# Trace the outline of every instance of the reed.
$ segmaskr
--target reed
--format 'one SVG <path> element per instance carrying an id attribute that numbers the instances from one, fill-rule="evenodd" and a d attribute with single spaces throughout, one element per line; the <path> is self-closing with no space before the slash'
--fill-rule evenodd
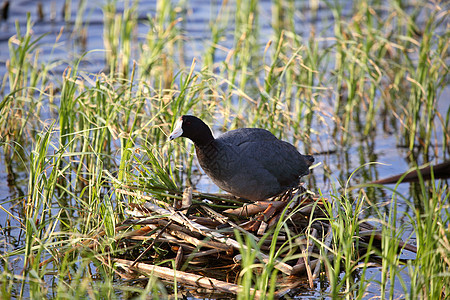
<path id="1" fill-rule="evenodd" d="M 418 184 L 420 193 L 416 195 L 423 205 L 423 210 L 419 210 L 413 203 L 409 203 L 414 209 L 408 217 L 409 217 L 413 226 L 416 237 L 418 249 L 417 258 L 413 261 L 408 263 L 407 268 L 408 275 L 411 280 L 411 285 L 405 287 L 406 291 L 412 298 L 417 297 L 432 297 L 441 298 L 445 295 L 450 279 L 447 275 L 449 266 L 448 259 L 450 253 L 448 227 L 450 219 L 449 208 L 448 202 L 450 195 L 448 184 L 442 181 L 437 181 L 425 182 L 421 179 Z"/>
<path id="2" fill-rule="evenodd" d="M 376 251 L 372 244 L 372 238 L 363 253 L 361 250 L 360 239 L 360 228 L 361 224 L 367 221 L 364 217 L 363 211 L 368 200 L 364 191 L 360 190 L 356 195 L 352 195 L 349 184 L 352 177 L 350 177 L 342 188 L 342 192 L 334 190 L 331 201 L 326 204 L 327 215 L 330 216 L 329 222 L 332 230 L 333 246 L 331 249 L 327 249 L 323 242 L 318 242 L 322 249 L 322 253 L 329 251 L 335 255 L 332 262 L 325 256 L 326 271 L 327 278 L 330 283 L 330 296 L 333 298 L 343 297 L 348 298 L 359 298 L 363 296 L 366 290 L 365 288 L 368 284 L 363 277 L 359 282 L 356 280 L 358 272 L 364 274 L 370 265 L 369 259 Z M 357 171 L 350 175 L 353 176 Z"/>
<path id="3" fill-rule="evenodd" d="M 111 0 L 104 5 L 104 40 L 106 59 L 106 63 L 109 67 L 109 72 L 113 77 L 126 78 L 128 77 L 131 69 L 132 43 L 136 37 L 135 29 L 137 25 L 137 8 L 138 2 L 136 1 L 130 6 L 128 0 L 124 4 L 123 13 L 117 13 L 117 1 Z"/>
<path id="4" fill-rule="evenodd" d="M 47 83 L 47 75 L 48 69 L 44 67 L 39 61 L 40 49 L 40 41 L 45 35 L 35 38 L 32 33 L 32 21 L 28 13 L 25 33 L 22 32 L 18 21 L 16 25 L 17 34 L 9 39 L 8 45 L 10 57 L 6 64 L 7 68 L 7 73 L 1 89 L 1 94 L 7 93 L 0 103 L 0 110 L 1 114 L 0 121 L 0 136 L 2 136 L 5 142 L 11 142 L 16 140 L 20 140 L 22 136 L 26 136 L 29 123 L 34 124 L 35 120 L 40 118 L 41 97 Z M 39 98 L 35 100 L 35 93 L 40 94 Z M 26 143 L 27 139 L 23 139 L 20 143 Z"/>
<path id="5" fill-rule="evenodd" d="M 179 46 L 179 54 L 183 53 L 184 44 L 178 44 L 177 41 L 182 41 L 181 30 L 179 27 L 182 22 L 182 17 L 177 16 L 176 11 L 183 10 L 181 7 L 175 7 L 171 1 L 162 0 L 158 0 L 154 16 L 148 15 L 148 25 L 149 29 L 146 35 L 145 40 L 140 49 L 139 64 L 140 73 L 138 77 L 143 80 L 147 80 L 154 89 L 170 95 L 170 91 L 173 86 L 174 74 L 178 70 L 175 66 L 177 62 L 184 66 L 184 61 L 179 61 L 176 57 L 176 47 Z"/>
<path id="6" fill-rule="evenodd" d="M 233 9 L 232 3 L 225 1 L 220 4 L 220 7 L 216 7 L 216 3 L 212 3 L 211 8 L 211 15 L 214 16 L 209 25 L 211 33 L 211 40 L 208 44 L 208 48 L 204 51 L 203 65 L 207 68 L 210 73 L 214 73 L 214 69 L 217 64 L 215 59 L 217 50 L 225 51 L 219 47 L 221 39 L 224 39 L 226 34 L 227 29 L 231 24 L 230 18 L 232 17 Z"/>

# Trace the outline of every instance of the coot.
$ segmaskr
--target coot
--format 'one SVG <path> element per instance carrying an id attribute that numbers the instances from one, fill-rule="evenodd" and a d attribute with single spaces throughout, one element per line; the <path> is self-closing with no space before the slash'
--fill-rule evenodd
<path id="1" fill-rule="evenodd" d="M 173 131 L 168 139 L 172 140 L 180 136 L 188 138 L 194 143 L 199 163 L 203 169 L 216 185 L 233 195 L 254 201 L 263 200 L 286 191 L 299 185 L 299 178 L 309 173 L 309 168 L 315 160 L 312 156 L 300 154 L 294 146 L 278 139 L 270 132 L 264 129 L 254 128 L 241 128 L 227 132 L 215 139 L 209 127 L 199 118 L 189 115 L 183 115 L 178 120 Z"/>

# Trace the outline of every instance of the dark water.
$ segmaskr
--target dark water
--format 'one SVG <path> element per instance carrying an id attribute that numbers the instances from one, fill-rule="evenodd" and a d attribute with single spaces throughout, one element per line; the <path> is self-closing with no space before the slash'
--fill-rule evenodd
<path id="1" fill-rule="evenodd" d="M 103 16 L 102 9 L 103 1 L 86 1 L 85 17 L 89 24 L 86 40 L 82 40 L 77 32 L 72 32 L 78 9 L 79 2 L 73 0 L 69 24 L 64 19 L 62 13 L 63 1 L 11 1 L 8 19 L 0 21 L 0 75 L 2 79 L 6 71 L 5 63 L 9 58 L 8 39 L 16 33 L 16 21 L 24 33 L 26 28 L 27 13 L 32 16 L 34 36 L 47 35 L 41 40 L 42 50 L 39 60 L 52 62 L 61 60 L 65 62 L 57 67 L 54 74 L 55 78 L 62 75 L 65 68 L 88 50 L 103 49 Z M 323 163 L 313 173 L 315 189 L 319 189 L 326 195 L 331 192 L 333 186 L 339 186 L 339 182 L 344 183 L 352 172 L 367 162 L 377 161 L 386 165 L 373 165 L 364 167 L 355 174 L 353 184 L 383 178 L 407 171 L 410 167 L 407 160 L 408 150 L 398 146 L 398 137 L 394 134 L 390 134 L 378 129 L 376 136 L 369 140 L 363 139 L 332 154 L 315 155 L 316 161 Z M 4 160 L 4 149 L 0 147 L 0 202 L 3 208 L 0 212 L 0 225 L 2 229 L 0 240 L 4 240 L 0 246 L 1 251 L 7 251 L 20 246 L 20 225 L 7 211 L 14 215 L 22 215 L 15 200 L 26 194 L 28 181 L 26 168 L 19 162 L 12 162 L 12 170 L 8 170 Z M 220 8 L 220 1 L 195 0 L 187 2 L 183 31 L 187 41 L 181 64 L 189 66 L 193 58 L 198 58 L 211 43 L 210 25 Z M 296 5 L 301 13 L 296 16 L 296 32 L 306 39 L 310 36 L 312 24 L 316 31 L 331 31 L 330 26 L 334 21 L 332 13 L 321 5 L 317 14 L 309 8 L 309 1 L 298 1 Z M 272 18 L 272 1 L 261 1 L 259 21 L 260 25 L 260 45 L 265 45 L 274 34 L 271 24 Z M 95 73 L 103 71 L 105 58 L 103 51 L 98 51 L 86 55 L 86 62 L 82 66 L 83 71 Z M 324 128 L 319 141 L 313 141 L 312 148 L 320 152 L 325 152 L 336 148 L 330 129 Z M 139 15 L 142 20 L 156 13 L 156 1 L 139 1 Z M 208 178 L 201 177 L 197 189 L 206 192 L 218 192 L 217 187 L 210 182 Z M 450 91 L 448 87 L 441 95 L 439 111 L 445 114 L 450 104 Z M 229 49 L 233 47 L 233 28 L 230 28 L 226 39 L 221 42 L 221 46 Z M 142 21 L 137 29 L 143 39 L 149 27 Z M 214 59 L 218 62 L 225 60 L 227 51 L 217 51 Z M 399 218 L 400 222 L 409 208 L 404 202 L 399 209 Z M 401 194 L 408 195 L 410 187 L 407 183 L 398 187 Z M 370 270 L 367 276 L 377 278 L 381 277 L 377 268 Z M 351 2 L 344 2 L 344 15 L 351 13 Z M 40 19 L 38 13 L 38 3 L 42 3 L 44 18 Z M 324 176 L 323 165 L 327 165 L 331 171 L 331 176 Z M 380 193 L 379 197 L 388 200 L 392 195 Z M 379 289 L 375 286 L 368 291 L 376 295 Z M 413 258 L 412 253 L 404 253 L 403 258 Z M 405 237 L 410 234 L 411 230 L 405 232 Z M 119 8 L 124 2 L 118 2 Z M 62 29 L 62 35 L 56 39 Z"/>

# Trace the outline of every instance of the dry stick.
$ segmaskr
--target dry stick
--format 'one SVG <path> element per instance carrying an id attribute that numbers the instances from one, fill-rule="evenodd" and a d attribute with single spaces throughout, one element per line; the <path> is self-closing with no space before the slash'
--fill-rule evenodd
<path id="1" fill-rule="evenodd" d="M 310 266 L 309 265 L 310 258 L 314 248 L 314 244 L 312 240 L 313 239 L 307 239 L 308 243 L 307 244 L 307 248 L 308 252 L 307 256 L 303 255 L 305 256 L 299 258 L 296 265 L 304 265 L 307 271 L 307 273 L 309 281 L 311 288 L 313 288 L 312 284 L 312 280 L 315 278 L 312 275 Z M 296 239 L 297 243 L 300 247 L 303 253 L 307 252 L 306 251 L 304 247 L 304 244 L 303 239 Z M 313 228 L 312 231 L 311 236 L 315 239 L 317 236 L 317 229 Z"/>
<path id="2" fill-rule="evenodd" d="M 364 231 L 360 231 L 360 236 L 369 236 L 374 235 L 374 239 L 378 241 L 381 241 L 383 237 L 380 231 L 376 230 L 362 230 Z M 399 252 L 402 248 L 404 249 L 412 252 L 417 253 L 417 247 L 414 247 L 416 246 L 404 242 L 400 240 L 395 241 L 398 243 L 398 250 Z"/>
<path id="3" fill-rule="evenodd" d="M 309 264 L 303 263 L 299 263 L 293 267 L 291 275 L 295 275 L 298 274 L 308 268 L 314 268 L 314 271 L 312 275 L 312 279 L 314 280 L 318 275 L 320 271 L 321 262 L 322 258 L 319 258 L 313 261 L 312 260 Z M 321 257 L 325 257 L 331 244 L 332 240 L 332 228 L 331 223 L 328 227 L 328 231 L 324 242 L 324 252 Z M 332 261 L 335 255 L 331 254 L 329 255 L 328 256 L 328 260 Z M 333 214 L 335 214 L 335 208 L 333 208 Z"/>
<path id="4" fill-rule="evenodd" d="M 156 242 L 163 233 L 173 222 L 171 221 L 169 221 L 159 232 L 155 238 L 154 238 L 152 242 L 135 260 L 131 266 L 134 266 L 137 262 L 139 260 L 154 246 Z"/>
<path id="5" fill-rule="evenodd" d="M 185 248 L 185 250 L 193 251 L 197 248 L 195 247 L 190 245 L 183 242 L 183 241 L 176 238 L 170 235 L 164 235 L 164 237 L 159 237 L 158 241 L 163 242 L 170 244 L 176 244 L 177 247 L 181 247 Z M 149 239 L 149 236 L 134 236 L 130 238 L 127 239 L 131 240 L 140 241 L 145 241 Z"/>
<path id="6" fill-rule="evenodd" d="M 431 179 L 433 174 L 434 178 L 441 178 L 445 179 L 450 177 L 450 160 L 432 166 L 431 165 L 424 167 L 420 167 L 414 170 L 409 171 L 406 175 L 402 174 L 396 175 L 391 177 L 370 182 L 369 184 L 393 184 L 397 183 L 399 179 L 403 177 L 402 183 L 409 182 L 418 182 L 419 178 L 418 173 L 420 173 L 422 178 L 425 180 Z"/>
<path id="7" fill-rule="evenodd" d="M 204 226 L 194 222 L 188 219 L 185 215 L 175 212 L 172 207 L 166 205 L 167 209 L 162 208 L 155 204 L 148 202 L 144 203 L 144 207 L 159 214 L 163 215 L 167 215 L 168 218 L 174 221 L 187 227 L 192 231 L 198 232 L 206 236 L 216 240 L 227 245 L 231 246 L 236 249 L 240 249 L 241 245 L 236 241 L 208 228 Z M 292 270 L 292 266 L 282 262 L 277 261 L 275 268 L 282 272 L 286 274 L 290 274 Z M 260 253 L 263 261 L 267 263 L 270 260 L 268 255 Z M 247 248 L 246 244 L 241 246 L 245 249 Z"/>
<path id="8" fill-rule="evenodd" d="M 147 234 L 153 230 L 155 230 L 155 226 L 152 225 L 154 224 L 149 224 L 151 225 L 147 225 L 139 229 L 121 234 L 120 236 L 116 236 L 116 240 L 122 239 L 125 238 L 129 238 L 135 236 L 141 236 Z M 129 226 L 128 228 L 130 228 Z"/>
<path id="9" fill-rule="evenodd" d="M 179 247 L 177 253 L 175 260 L 175 267 L 177 270 L 181 267 L 181 263 L 183 258 L 183 247 Z"/>
<path id="10" fill-rule="evenodd" d="M 184 232 L 177 228 L 180 226 L 173 224 L 169 224 L 174 221 L 170 221 L 165 223 L 162 222 L 165 226 L 158 234 L 154 234 L 149 236 L 140 236 L 132 237 L 132 239 L 141 240 L 147 240 L 151 238 L 161 241 L 169 243 L 174 243 L 179 245 L 184 242 L 188 244 L 194 245 L 196 247 L 206 247 L 215 249 L 220 251 L 227 252 L 233 248 L 231 246 L 227 246 L 222 243 L 211 241 L 203 241 Z"/>
<path id="11" fill-rule="evenodd" d="M 286 205 L 286 201 L 257 201 L 257 202 L 250 204 L 234 209 L 228 209 L 223 212 L 229 214 L 230 214 L 238 216 L 248 217 L 256 214 L 265 210 L 270 205 L 272 205 L 279 209 Z"/>
<path id="12" fill-rule="evenodd" d="M 324 250 L 324 254 L 322 255 L 327 255 L 328 250 L 330 247 L 332 240 L 333 235 L 332 234 L 332 227 L 330 223 L 328 230 L 324 243 L 325 245 Z M 319 274 L 321 265 L 320 260 L 319 260 L 315 267 L 313 275 L 313 279 L 317 278 Z M 333 208 L 333 213 L 335 216 L 335 211 Z"/>
<path id="13" fill-rule="evenodd" d="M 222 243 L 212 241 L 208 241 L 200 240 L 198 237 L 204 237 L 204 236 L 196 232 L 186 230 L 186 228 L 180 226 L 175 224 L 169 224 L 168 230 L 165 231 L 172 237 L 175 237 L 189 244 L 191 244 L 197 247 L 205 247 L 217 249 L 221 251 L 229 252 L 232 248 L 231 246 L 227 246 Z M 172 220 L 168 221 L 164 220 L 160 220 L 160 224 L 168 224 L 169 222 L 173 222 Z M 198 236 L 194 236 L 194 234 Z"/>
<path id="14" fill-rule="evenodd" d="M 380 230 L 376 230 L 376 228 L 369 223 L 367 222 L 363 222 L 359 225 L 360 229 L 359 234 L 361 237 L 364 236 L 369 236 L 369 238 L 372 234 L 374 235 L 374 239 L 380 242 L 381 242 L 383 237 L 381 232 Z M 417 253 L 417 248 L 414 246 L 410 244 L 398 239 L 397 241 L 398 243 L 398 251 L 404 249 L 412 252 Z"/>
<path id="15" fill-rule="evenodd" d="M 330 224 L 328 226 L 328 231 L 324 242 L 325 246 L 323 247 L 324 251 L 323 256 L 327 255 L 329 249 L 332 241 L 333 239 L 333 229 L 330 222 Z M 316 277 L 319 276 L 320 268 L 320 260 L 319 260 L 314 271 L 314 278 L 318 278 Z M 333 215 L 333 219 L 336 219 L 337 217 L 337 207 L 335 202 L 332 208 L 331 207 L 331 212 Z"/>
<path id="16" fill-rule="evenodd" d="M 207 256 L 213 254 L 217 254 L 221 252 L 223 252 L 219 249 L 209 249 L 211 250 L 207 250 L 198 252 L 193 253 L 195 252 L 190 253 L 187 257 L 187 259 L 196 258 L 204 256 Z"/>
<path id="17" fill-rule="evenodd" d="M 214 228 L 220 225 L 221 223 L 211 219 L 211 218 L 204 217 L 198 216 L 194 216 L 190 215 L 189 218 L 190 219 L 195 222 L 203 225 L 207 227 L 211 227 Z"/>
<path id="18" fill-rule="evenodd" d="M 263 221 L 262 221 L 257 232 L 257 235 L 261 236 L 265 234 L 263 233 L 265 233 L 267 228 L 268 228 L 268 223 L 267 223 Z"/>
<path id="19" fill-rule="evenodd" d="M 149 219 L 151 218 L 146 218 L 142 219 L 128 219 L 124 221 L 124 225 L 125 224 L 129 227 L 131 227 L 133 225 L 152 225 L 157 224 L 159 220 L 155 218 Z"/>
<path id="20" fill-rule="evenodd" d="M 294 283 L 287 287 L 285 287 L 279 290 L 274 293 L 274 297 L 275 299 L 279 299 L 286 295 L 288 293 L 293 289 L 299 286 L 303 283 L 301 280 L 299 280 L 295 282 Z"/>
<path id="21" fill-rule="evenodd" d="M 313 241 L 313 239 L 309 239 L 309 245 L 308 243 L 309 249 L 308 247 L 309 256 L 310 256 L 313 250 L 315 245 Z M 312 232 L 311 235 L 315 240 L 317 237 L 318 232 L 316 228 L 312 228 Z"/>
<path id="22" fill-rule="evenodd" d="M 168 229 L 163 232 L 159 232 L 158 234 L 164 236 L 162 237 L 154 234 L 149 236 L 135 235 L 127 235 L 126 238 L 144 241 L 153 238 L 157 238 L 158 240 L 163 242 L 179 244 L 184 242 L 198 247 L 206 247 L 215 249 L 220 251 L 229 252 L 232 248 L 231 246 L 227 246 L 222 243 L 211 241 L 203 241 L 186 233 L 181 230 L 185 229 L 175 224 L 168 224 L 173 221 L 169 221 L 159 220 L 164 226 L 169 225 Z M 153 230 L 154 229 L 158 228 L 154 225 L 150 225 L 146 227 L 152 226 Z"/>
<path id="23" fill-rule="evenodd" d="M 318 232 L 316 228 L 312 228 L 311 236 L 312 236 L 313 239 L 312 239 L 311 238 L 307 240 L 309 240 L 308 247 L 308 258 L 310 258 L 312 254 L 315 245 L 313 241 L 314 238 L 315 240 L 316 239 Z M 312 280 L 314 280 L 316 278 L 314 273 L 312 275 Z M 315 286 L 311 285 L 310 285 L 312 289 Z M 315 268 L 314 272 L 317 270 Z M 317 269 L 317 264 L 316 267 Z"/>
<path id="24" fill-rule="evenodd" d="M 281 211 L 277 213 L 278 209 L 275 205 L 269 204 L 265 210 L 258 216 L 252 226 L 250 226 L 249 230 L 253 231 L 257 231 L 258 236 L 259 235 L 263 235 L 266 229 L 269 225 L 267 222 L 268 221 L 276 220 L 276 222 L 272 222 L 273 226 L 279 219 L 282 213 Z M 286 206 L 286 203 L 284 201 L 283 206 Z"/>
<path id="25" fill-rule="evenodd" d="M 192 187 L 187 187 L 183 192 L 182 202 L 181 205 L 182 211 L 185 215 L 192 204 Z M 178 207 L 177 207 L 175 208 L 180 208 Z"/>
<path id="26" fill-rule="evenodd" d="M 306 264 L 302 263 L 295 265 L 292 270 L 292 273 L 289 275 L 296 275 L 306 270 Z M 317 268 L 317 265 L 320 264 L 321 259 L 320 258 L 310 261 L 309 266 L 311 268 Z M 329 254 L 331 255 L 328 255 L 328 259 L 330 262 L 334 259 L 334 255 L 333 254 Z"/>
<path id="27" fill-rule="evenodd" d="M 304 264 L 307 272 L 308 280 L 311 289 L 312 288 L 314 287 L 312 275 L 311 268 L 309 265 L 309 255 L 307 254 L 307 250 L 304 245 L 303 242 L 304 241 L 301 241 L 297 243 L 300 247 L 301 251 L 303 255 Z"/>
<path id="28" fill-rule="evenodd" d="M 172 281 L 177 281 L 178 283 L 210 289 L 236 294 L 242 291 L 242 286 L 235 284 L 222 281 L 207 277 L 176 270 L 165 267 L 156 266 L 151 264 L 139 263 L 132 267 L 133 262 L 128 260 L 120 259 L 113 259 L 114 262 L 124 267 L 162 278 Z M 255 299 L 261 299 L 261 292 L 250 288 L 250 293 L 255 295 Z"/>
<path id="29" fill-rule="evenodd" d="M 179 238 L 187 242 L 188 243 L 193 245 L 197 247 L 206 247 L 216 249 L 227 252 L 230 251 L 231 246 L 227 246 L 222 243 L 220 243 L 212 241 L 203 241 L 189 235 L 180 231 L 176 231 L 172 230 L 171 229 L 170 234 Z"/>
<path id="30" fill-rule="evenodd" d="M 183 227 L 176 224 L 172 224 L 169 226 L 170 232 L 181 232 L 190 236 L 194 237 L 198 239 L 202 238 L 204 237 L 200 234 L 195 232 L 190 231 Z M 167 224 L 168 222 L 167 220 L 161 219 L 158 222 L 158 224 L 163 225 Z"/>
<path id="31" fill-rule="evenodd" d="M 229 220 L 229 218 L 224 216 L 207 206 L 202 206 L 202 207 L 209 216 L 222 224 L 229 224 L 232 228 L 236 229 L 241 232 L 248 236 L 251 236 L 258 243 L 260 239 L 251 233 L 241 227 L 237 225 L 233 222 Z"/>

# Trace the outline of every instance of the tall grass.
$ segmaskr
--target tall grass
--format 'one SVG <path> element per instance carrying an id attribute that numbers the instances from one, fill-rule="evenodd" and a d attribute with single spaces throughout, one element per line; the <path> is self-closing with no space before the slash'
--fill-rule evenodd
<path id="1" fill-rule="evenodd" d="M 450 211 L 449 202 L 450 194 L 448 184 L 442 181 L 432 181 L 428 183 L 420 180 L 418 184 L 420 185 L 420 193 L 416 195 L 418 199 L 424 206 L 423 211 L 415 207 L 414 214 L 410 216 L 416 236 L 418 251 L 416 260 L 412 263 L 408 263 L 408 274 L 411 279 L 411 284 L 409 287 L 409 294 L 411 298 L 420 297 L 426 297 L 438 299 L 445 298 L 448 293 L 448 287 L 450 283 L 450 279 L 448 275 L 450 265 L 448 259 L 450 252 L 449 235 Z"/>
<path id="2" fill-rule="evenodd" d="M 48 69 L 44 67 L 39 61 L 40 50 L 39 49 L 39 42 L 44 36 L 36 38 L 32 38 L 32 24 L 30 16 L 28 14 L 25 33 L 21 32 L 19 22 L 16 22 L 16 26 L 17 34 L 9 40 L 8 44 L 10 57 L 7 63 L 7 74 L 4 75 L 8 77 L 5 85 L 1 88 L 2 94 L 6 92 L 6 95 L 0 103 L 0 113 L 1 111 L 0 123 L 1 127 L 0 134 L 6 142 L 14 141 L 19 137 L 26 136 L 29 123 L 33 124 L 34 120 L 39 118 L 40 105 L 41 96 L 37 99 L 33 96 L 36 91 L 43 90 L 47 82 L 47 75 Z"/>
<path id="3" fill-rule="evenodd" d="M 360 243 L 360 225 L 364 222 L 368 221 L 364 216 L 364 211 L 368 201 L 366 193 L 362 190 L 353 196 L 349 189 L 350 177 L 343 187 L 342 193 L 334 189 L 331 201 L 325 201 L 325 206 L 329 220 L 333 242 L 330 248 L 321 241 L 316 241 L 320 247 L 322 255 L 329 250 L 333 255 L 333 259 L 331 262 L 328 256 L 324 256 L 325 265 L 327 278 L 330 284 L 329 289 L 330 296 L 334 299 L 343 297 L 348 298 L 361 298 L 366 292 L 368 284 L 363 277 L 356 280 L 360 274 L 364 274 L 370 265 L 369 260 L 370 256 L 374 254 L 376 249 L 372 246 L 373 239 L 367 244 L 363 252 Z"/>
<path id="4" fill-rule="evenodd" d="M 121 78 L 127 78 L 129 74 L 132 54 L 132 40 L 135 36 L 134 31 L 137 25 L 137 8 L 138 2 L 134 0 L 133 5 L 129 6 L 129 1 L 125 1 L 122 13 L 117 13 L 117 0 L 108 0 L 103 9 L 104 13 L 104 40 L 106 59 L 106 63 L 109 67 L 110 74 L 117 79 L 117 75 Z"/>
<path id="5" fill-rule="evenodd" d="M 188 141 L 168 143 L 167 136 L 179 115 L 190 113 L 205 119 L 216 132 L 246 126 L 264 127 L 308 153 L 337 149 L 336 156 L 316 156 L 325 163 L 335 158 L 341 168 L 340 180 L 346 180 L 352 173 L 354 155 L 347 150 L 359 143 L 372 152 L 377 136 L 394 134 L 399 144 L 407 146 L 409 166 L 448 157 L 450 107 L 442 115 L 437 109 L 439 97 L 447 86 L 448 37 L 446 5 L 430 3 L 404 7 L 398 2 L 363 1 L 353 7 L 338 1 L 319 3 L 334 16 L 323 23 L 315 22 L 307 33 L 298 30 L 300 8 L 295 1 L 273 1 L 271 31 L 266 30 L 267 18 L 257 1 L 222 2 L 210 26 L 211 42 L 193 61 L 185 59 L 185 50 L 192 42 L 184 28 L 190 17 L 190 3 L 159 0 L 154 11 L 142 16 L 138 1 L 110 1 L 103 6 L 106 74 L 88 74 L 82 68 L 90 53 L 70 63 L 62 74 L 56 69 L 62 62 L 43 63 L 41 56 L 43 36 L 34 36 L 32 19 L 28 17 L 25 31 L 17 24 L 17 34 L 9 40 L 9 58 L 0 93 L 4 96 L 0 103 L 0 131 L 4 163 L 10 175 L 18 173 L 28 180 L 24 195 L 0 203 L 3 212 L 10 203 L 21 208 L 9 211 L 8 218 L 21 227 L 20 241 L 1 256 L 3 265 L 0 276 L 2 297 L 63 297 L 115 297 L 130 290 L 139 294 L 166 292 L 159 282 L 151 280 L 145 289 L 118 286 L 108 257 L 120 250 L 114 242 L 115 230 L 125 217 L 124 209 L 126 202 L 138 201 L 113 192 L 115 188 L 138 188 L 161 200 L 170 202 L 188 185 L 195 185 L 199 169 Z M 375 186 L 352 194 L 348 188 L 331 190 L 328 210 L 334 241 L 332 248 L 316 241 L 322 253 L 331 252 L 336 257 L 331 262 L 324 257 L 329 289 L 323 292 L 333 297 L 363 298 L 370 284 L 377 283 L 381 288 L 380 297 L 392 298 L 399 283 L 405 298 L 443 298 L 448 292 L 449 223 L 448 186 L 446 181 L 420 181 L 411 188 L 410 198 L 397 187 L 387 192 L 392 194 L 388 208 L 378 208 Z M 241 282 L 248 292 L 253 287 L 273 295 L 277 272 L 272 263 L 281 253 L 271 252 L 271 261 L 264 266 L 254 263 L 259 253 L 246 251 L 243 246 Z M 396 249 L 396 238 L 405 238 L 405 225 L 398 222 L 399 202 L 408 204 L 412 212 L 407 215 L 418 250 L 416 259 L 403 263 Z M 358 230 L 368 206 L 372 207 L 371 220 L 381 228 L 383 237 L 381 251 L 369 245 L 368 254 L 360 253 Z M 380 280 L 366 277 L 372 256 L 381 257 Z M 84 30 L 83 13 L 87 11 L 82 2 L 73 29 Z M 374 165 L 362 169 L 364 181 L 377 176 Z M 360 163 L 376 159 L 375 153 L 360 154 Z M 56 115 L 43 115 L 40 109 L 49 103 Z M 237 236 L 243 245 L 257 243 L 250 238 Z M 282 250 L 288 252 L 296 237 L 291 237 Z M 85 246 L 95 236 L 98 247 Z M 94 266 L 101 281 L 91 278 Z M 284 226 L 281 221 L 274 230 L 275 236 Z M 20 270 L 13 266 L 16 259 L 21 260 Z M 65 21 L 70 24 L 71 13 L 65 13 Z M 55 279 L 56 287 L 48 285 L 50 277 Z M 148 31 L 139 36 L 138 26 Z M 309 14 L 321 13 L 313 6 Z M 64 10 L 71 12 L 69 0 Z M 313 173 L 310 182 L 318 180 Z M 252 298 L 247 292 L 242 298 Z M 312 190 L 322 188 L 311 185 Z"/>

